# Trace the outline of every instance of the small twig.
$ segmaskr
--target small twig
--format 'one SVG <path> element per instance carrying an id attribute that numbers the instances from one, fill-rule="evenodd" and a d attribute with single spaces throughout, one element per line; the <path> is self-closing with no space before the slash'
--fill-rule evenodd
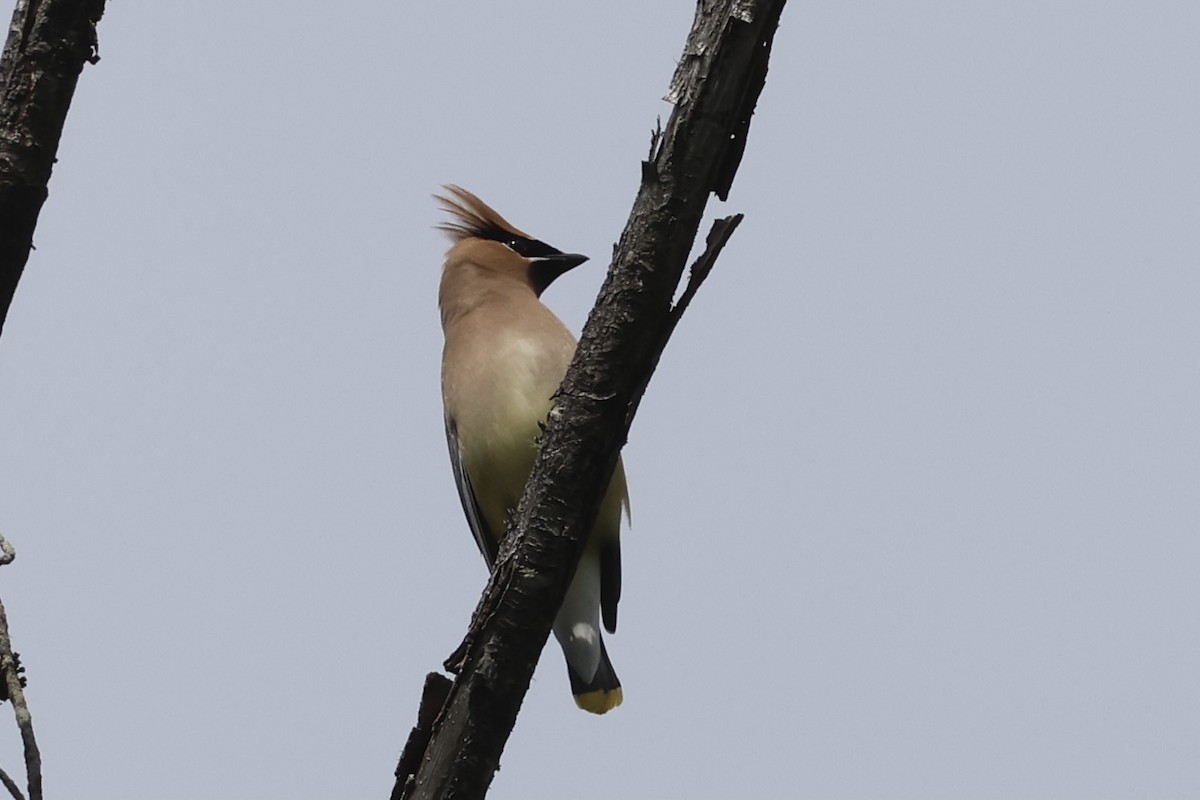
<path id="1" fill-rule="evenodd" d="M 687 283 L 677 302 L 667 311 L 662 327 L 658 333 L 660 343 L 654 361 L 654 366 L 693 298 L 714 267 L 717 259 L 726 244 L 744 217 L 741 213 L 728 217 L 715 220 L 706 239 L 706 248 L 690 267 Z M 628 417 L 631 421 L 636 409 L 636 404 L 630 407 Z"/>
<path id="2" fill-rule="evenodd" d="M 4 770 L 0 767 L 0 781 L 8 790 L 15 800 L 25 800 L 24 796 L 19 787 Z"/>
<path id="3" fill-rule="evenodd" d="M 706 239 L 706 247 L 704 251 L 691 266 L 687 285 L 680 297 L 671 310 L 671 329 L 685 311 L 698 290 L 711 271 L 718 257 L 735 230 L 744 218 L 743 214 L 739 213 L 732 216 L 715 220 Z"/>
<path id="4" fill-rule="evenodd" d="M 656 120 L 656 127 L 651 132 L 649 151 L 647 159 L 642 162 L 641 167 L 642 177 L 644 181 L 653 183 L 659 181 L 659 174 L 657 166 L 659 147 L 662 141 L 663 133 L 660 116 Z"/>
<path id="5" fill-rule="evenodd" d="M 32 720 L 24 695 L 16 659 L 13 653 L 5 610 L 0 601 L 0 672 L 7 688 L 9 698 L 12 703 L 17 724 L 23 741 L 27 778 L 29 800 L 42 800 L 42 787 L 41 760 L 32 725 Z M 0 565 L 11 563 L 16 553 L 4 537 L 0 534 L 0 552 L 4 553 L 0 561 Z"/>

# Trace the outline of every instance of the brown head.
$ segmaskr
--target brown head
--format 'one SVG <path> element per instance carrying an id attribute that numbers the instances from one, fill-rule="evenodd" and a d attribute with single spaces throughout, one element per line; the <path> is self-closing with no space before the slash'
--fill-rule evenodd
<path id="1" fill-rule="evenodd" d="M 560 275 L 586 261 L 586 256 L 562 252 L 518 229 L 472 193 L 455 185 L 445 185 L 448 195 L 434 195 L 442 208 L 452 218 L 436 227 L 449 235 L 454 244 L 447 255 L 447 269 L 452 269 L 456 261 L 465 260 L 482 269 L 511 274 L 526 281 L 538 297 Z"/>

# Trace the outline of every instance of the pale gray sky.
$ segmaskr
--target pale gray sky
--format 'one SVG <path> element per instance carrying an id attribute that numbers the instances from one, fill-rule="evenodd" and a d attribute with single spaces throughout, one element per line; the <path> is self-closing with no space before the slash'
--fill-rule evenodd
<path id="1" fill-rule="evenodd" d="M 609 646 L 627 701 L 602 719 L 575 710 L 558 652 L 543 659 L 491 797 L 1182 798 L 1200 794 L 1200 421 L 1200 47 L 1200 6 L 1193 2 L 792 3 L 787 11 L 731 201 L 709 211 L 748 215 L 666 351 L 625 449 L 633 504 L 620 629 Z M 635 193 L 639 164 L 692 16 L 692 2 L 443 4 L 111 3 L 100 29 L 102 62 L 83 74 L 29 265 L 0 343 L 0 527 L 19 551 L 0 581 L 44 754 L 48 796 L 91 800 L 385 798 L 423 679 L 458 643 L 486 576 L 455 497 L 441 425 L 435 292 L 444 245 L 431 195 L 443 181 L 461 183 L 538 237 L 594 259 L 556 284 L 545 299 L 574 329 L 581 326 Z M 18 736 L 0 727 L 0 765 L 19 769 Z"/>

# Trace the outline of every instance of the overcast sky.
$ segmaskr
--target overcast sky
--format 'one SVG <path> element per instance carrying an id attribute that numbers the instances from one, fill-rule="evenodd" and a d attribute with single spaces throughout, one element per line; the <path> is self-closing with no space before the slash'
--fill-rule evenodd
<path id="1" fill-rule="evenodd" d="M 944 2 L 791 4 L 785 12 L 742 166 L 729 201 L 708 213 L 747 215 L 663 356 L 624 451 L 633 506 L 619 630 L 608 647 L 625 687 L 625 705 L 601 719 L 575 709 L 556 649 L 541 664 L 490 793 L 492 798 L 1193 798 L 1200 794 L 1200 313 L 1200 3 Z M 83 73 L 31 255 L 0 343 L 0 526 L 19 554 L 0 574 L 14 642 L 25 661 L 49 797 L 124 800 L 384 798 L 427 673 L 458 644 L 486 577 L 453 489 L 441 420 L 436 289 L 445 242 L 431 195 L 444 181 L 465 185 L 534 236 L 594 259 L 556 283 L 544 299 L 576 331 L 583 323 L 635 194 L 642 158 L 693 14 L 692 2 L 223 3 L 111 3 L 99 29 L 102 62 Z M 0 766 L 20 772 L 19 737 L 0 725 Z"/>

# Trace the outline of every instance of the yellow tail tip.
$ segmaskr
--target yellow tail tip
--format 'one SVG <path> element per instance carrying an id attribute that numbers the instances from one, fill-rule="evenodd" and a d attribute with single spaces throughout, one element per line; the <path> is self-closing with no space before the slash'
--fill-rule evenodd
<path id="1" fill-rule="evenodd" d="M 594 714 L 603 714 L 621 705 L 623 698 L 623 690 L 619 686 L 611 690 L 597 690 L 574 695 L 575 702 L 579 708 Z"/>

